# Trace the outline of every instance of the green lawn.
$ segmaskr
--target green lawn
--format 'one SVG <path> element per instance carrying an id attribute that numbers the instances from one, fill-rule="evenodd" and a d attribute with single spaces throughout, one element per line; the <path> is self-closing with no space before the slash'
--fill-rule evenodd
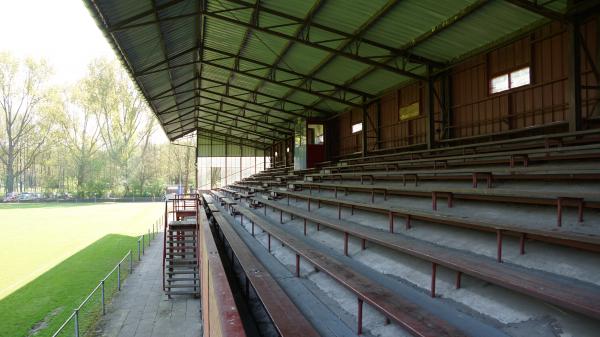
<path id="1" fill-rule="evenodd" d="M 137 236 L 146 232 L 161 214 L 164 206 L 160 202 L 111 204 L 73 205 L 62 207 L 41 204 L 42 207 L 0 207 L 0 248 L 0 326 L 0 337 L 28 336 L 30 329 L 36 325 L 46 326 L 37 336 L 50 335 L 120 259 L 130 249 L 136 248 Z M 83 319 L 87 322 L 95 312 L 82 312 Z M 108 280 L 107 288 L 114 286 L 115 277 Z M 99 295 L 91 299 L 99 303 Z"/>

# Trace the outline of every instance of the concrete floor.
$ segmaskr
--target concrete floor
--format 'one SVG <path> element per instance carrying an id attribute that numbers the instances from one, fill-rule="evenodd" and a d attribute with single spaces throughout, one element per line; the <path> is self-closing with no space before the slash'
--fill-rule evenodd
<path id="1" fill-rule="evenodd" d="M 120 293 L 116 294 L 108 308 L 106 316 L 102 318 L 97 327 L 96 336 L 111 337 L 197 337 L 202 335 L 201 308 L 200 300 L 192 297 L 184 296 L 176 296 L 169 300 L 162 290 L 162 234 L 154 240 L 132 275 L 125 281 Z"/>

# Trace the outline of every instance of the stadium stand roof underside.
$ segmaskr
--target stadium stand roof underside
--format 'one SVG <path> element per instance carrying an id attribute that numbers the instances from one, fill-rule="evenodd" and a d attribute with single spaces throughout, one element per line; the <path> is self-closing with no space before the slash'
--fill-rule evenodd
<path id="1" fill-rule="evenodd" d="M 86 0 L 88 7 L 150 105 L 171 141 L 195 131 L 215 139 L 232 139 L 241 144 L 262 148 L 292 135 L 295 120 L 300 117 L 324 119 L 352 108 L 359 108 L 388 90 L 416 80 L 428 81 L 447 68 L 471 55 L 511 40 L 550 20 L 566 20 L 572 13 L 585 10 L 584 6 L 569 8 L 566 0 L 547 1 L 421 0 L 383 1 L 367 0 L 272 0 L 254 1 L 232 0 L 183 0 L 161 1 L 121 0 Z"/>

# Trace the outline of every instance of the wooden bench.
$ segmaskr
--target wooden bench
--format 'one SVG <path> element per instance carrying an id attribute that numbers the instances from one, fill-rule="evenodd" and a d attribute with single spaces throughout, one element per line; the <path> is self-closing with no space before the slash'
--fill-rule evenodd
<path id="1" fill-rule="evenodd" d="M 584 131 L 560 133 L 550 135 L 542 135 L 527 137 L 521 137 L 498 141 L 480 142 L 462 145 L 441 147 L 430 149 L 411 151 L 405 151 L 357 158 L 341 159 L 338 163 L 366 162 L 381 161 L 389 160 L 389 158 L 394 158 L 394 160 L 402 160 L 428 157 L 443 156 L 450 153 L 461 154 L 466 154 L 467 152 L 479 154 L 502 151 L 508 149 L 514 151 L 541 148 L 551 148 L 553 141 L 545 141 L 548 139 L 564 139 L 561 144 L 587 144 L 597 142 L 597 138 L 574 140 L 567 140 L 570 138 L 593 136 L 600 134 L 600 129 L 593 129 Z"/>
<path id="2" fill-rule="evenodd" d="M 440 180 L 444 181 L 453 180 L 457 180 L 472 181 L 473 187 L 477 186 L 478 179 L 484 176 L 488 183 L 488 188 L 493 188 L 493 181 L 536 180 L 570 181 L 575 180 L 596 180 L 600 179 L 600 167 L 581 168 L 573 167 L 568 168 L 546 167 L 533 167 L 510 168 L 489 168 L 489 170 L 483 171 L 476 169 L 456 169 L 434 170 L 421 170 L 390 172 L 382 172 L 374 171 L 367 174 L 371 180 L 397 180 L 401 179 L 405 180 L 407 175 L 412 175 L 416 177 L 414 181 L 429 180 Z M 362 172 L 358 173 L 353 173 L 319 174 L 305 176 L 305 181 L 309 182 L 322 181 L 326 179 L 333 180 L 337 177 L 342 184 L 344 180 L 363 180 L 365 173 Z"/>
<path id="3" fill-rule="evenodd" d="M 215 196 L 218 202 L 222 205 L 224 205 L 224 201 L 222 200 L 226 197 L 223 194 L 217 191 L 211 190 L 210 193 Z"/>
<path id="4" fill-rule="evenodd" d="M 296 276 L 300 276 L 300 256 L 308 261 L 318 269 L 326 273 L 356 295 L 358 304 L 358 312 L 357 333 L 362 335 L 362 318 L 363 302 L 368 303 L 389 319 L 394 321 L 409 332 L 416 336 L 465 336 L 462 332 L 413 303 L 397 295 L 381 285 L 362 275 L 344 263 L 313 247 L 297 239 L 278 226 L 273 225 L 244 207 L 236 206 L 241 216 L 262 228 L 268 235 L 268 243 L 274 237 L 296 253 Z"/>
<path id="5" fill-rule="evenodd" d="M 329 171 L 337 173 L 341 173 L 344 171 L 350 171 L 354 172 L 381 169 L 388 171 L 392 166 L 395 170 L 421 168 L 431 168 L 436 171 L 439 168 L 448 168 L 451 166 L 466 166 L 501 165 L 508 164 L 509 167 L 515 167 L 516 162 L 522 162 L 524 167 L 528 167 L 530 162 L 543 162 L 566 161 L 590 159 L 596 159 L 600 158 L 600 144 L 590 144 L 567 147 L 532 149 L 528 150 L 495 152 L 483 154 L 465 155 L 456 154 L 429 158 L 409 160 L 381 161 L 374 160 L 364 163 L 351 164 L 343 166 L 333 166 L 329 167 Z"/>
<path id="6" fill-rule="evenodd" d="M 338 218 L 341 218 L 342 207 L 350 208 L 353 215 L 354 209 L 362 209 L 387 214 L 389 221 L 389 231 L 394 233 L 394 220 L 397 215 L 405 218 L 405 228 L 410 229 L 412 225 L 411 220 L 417 220 L 496 233 L 498 245 L 498 252 L 497 257 L 498 261 L 502 261 L 502 239 L 504 234 L 520 237 L 520 253 L 525 254 L 525 243 L 526 239 L 541 241 L 600 253 L 600 236 L 596 235 L 577 233 L 569 231 L 561 231 L 556 228 L 545 230 L 528 227 L 521 225 L 489 220 L 473 219 L 466 217 L 443 214 L 438 212 L 431 212 L 409 208 L 394 207 L 381 204 L 372 204 L 346 200 L 308 195 L 300 193 L 281 191 L 286 195 L 307 200 L 307 210 L 311 211 L 311 202 L 317 201 L 319 208 L 321 203 L 328 203 L 338 207 Z M 259 202 L 266 203 L 260 198 L 254 198 Z"/>
<path id="7" fill-rule="evenodd" d="M 232 258 L 235 256 L 244 273 L 245 287 L 245 296 L 249 299 L 249 287 L 252 286 L 259 300 L 264 307 L 279 335 L 283 337 L 316 337 L 320 336 L 319 334 L 307 320 L 269 272 L 260 261 L 256 258 L 252 252 L 235 231 L 229 221 L 221 214 L 217 212 L 213 214 L 214 223 L 221 232 L 223 237 L 227 242 L 232 252 Z M 214 207 L 216 205 L 210 204 L 208 208 Z"/>
<path id="8" fill-rule="evenodd" d="M 528 204 L 557 207 L 557 225 L 560 226 L 562 222 L 562 208 L 566 206 L 573 206 L 578 208 L 578 221 L 583 222 L 583 208 L 600 209 L 600 193 L 586 192 L 577 193 L 523 190 L 493 189 L 484 192 L 476 189 L 460 188 L 429 188 L 425 187 L 417 188 L 397 188 L 386 186 L 366 186 L 355 184 L 316 183 L 294 182 L 294 191 L 298 191 L 307 186 L 311 195 L 314 188 L 321 189 L 334 190 L 334 198 L 338 198 L 338 191 L 344 191 L 344 196 L 350 191 L 371 193 L 371 203 L 375 202 L 375 193 L 381 193 L 386 201 L 388 195 L 397 195 L 415 197 L 431 197 L 433 211 L 437 209 L 437 196 L 445 196 L 448 200 L 448 207 L 453 207 L 453 200 L 459 199 L 507 203 Z"/>
<path id="9" fill-rule="evenodd" d="M 233 215 L 235 215 L 235 209 L 236 208 L 232 207 L 238 203 L 234 200 L 228 197 L 222 199 L 225 207 L 228 212 Z"/>
<path id="10" fill-rule="evenodd" d="M 526 268 L 515 265 L 495 263 L 489 258 L 437 245 L 411 237 L 405 236 L 400 234 L 392 235 L 384 231 L 344 220 L 333 219 L 294 207 L 287 206 L 268 200 L 263 200 L 264 204 L 284 212 L 302 218 L 306 221 L 314 222 L 344 233 L 344 253 L 348 256 L 348 236 L 351 235 L 362 240 L 362 248 L 365 249 L 365 241 L 375 243 L 384 247 L 428 261 L 432 263 L 431 289 L 430 294 L 435 298 L 436 267 L 439 265 L 457 271 L 456 287 L 460 289 L 460 278 L 463 273 L 489 282 L 554 304 L 599 319 L 600 315 L 600 287 L 575 280 L 567 280 L 549 273 L 538 271 L 532 272 Z"/>

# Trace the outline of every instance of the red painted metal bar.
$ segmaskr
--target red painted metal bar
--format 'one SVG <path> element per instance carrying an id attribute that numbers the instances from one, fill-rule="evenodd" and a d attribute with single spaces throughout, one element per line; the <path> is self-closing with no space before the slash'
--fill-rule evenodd
<path id="1" fill-rule="evenodd" d="M 283 242 L 295 252 L 297 261 L 296 267 L 297 275 L 299 277 L 299 261 L 300 255 L 313 265 L 319 270 L 323 271 L 346 287 L 385 316 L 389 317 L 412 334 L 416 336 L 451 336 L 456 337 L 464 335 L 461 331 L 417 306 L 358 273 L 346 265 L 302 242 L 294 239 L 284 230 L 279 227 L 275 226 L 255 215 L 243 207 L 238 207 L 239 212 L 245 212 L 248 217 L 253 217 L 259 226 Z"/>
<path id="2" fill-rule="evenodd" d="M 436 298 L 436 277 L 437 269 L 437 265 L 434 261 L 434 263 L 432 263 L 431 285 L 430 296 L 434 298 L 435 296 Z"/>
<path id="3" fill-rule="evenodd" d="M 437 215 L 428 212 L 376 204 L 374 205 L 352 201 L 343 201 L 339 199 L 320 197 L 321 201 L 330 204 L 336 205 L 339 203 L 346 207 L 365 209 L 369 211 L 388 214 L 392 212 L 396 215 L 401 215 L 407 217 L 407 229 L 410 228 L 412 220 L 421 220 L 441 224 L 489 232 L 496 232 L 497 229 L 501 229 L 503 233 L 519 237 L 522 233 L 526 233 L 528 239 L 540 241 L 596 252 L 600 252 L 600 241 L 595 237 L 588 235 L 583 235 L 566 232 L 559 232 L 552 230 L 543 230 L 535 228 L 531 228 L 521 227 L 516 224 L 508 223 L 507 224 L 489 220 L 472 219 L 447 215 Z M 298 193 L 288 192 L 281 192 L 292 194 L 300 198 L 306 198 L 306 196 Z"/>
<path id="4" fill-rule="evenodd" d="M 497 262 L 502 263 L 502 247 L 503 235 L 501 230 L 497 230 L 496 232 L 497 238 Z"/>
<path id="5" fill-rule="evenodd" d="M 359 298 L 358 297 L 357 320 L 357 334 L 360 335 L 362 334 L 363 326 L 362 327 L 363 315 L 363 300 Z"/>
<path id="6" fill-rule="evenodd" d="M 450 252 L 440 247 L 431 247 L 430 244 L 416 242 L 410 238 L 386 234 L 368 227 L 348 222 L 343 222 L 307 212 L 301 209 L 279 205 L 265 199 L 263 202 L 312 221 L 319 222 L 328 227 L 341 232 L 347 232 L 355 237 L 362 238 L 391 249 L 408 254 L 445 267 L 468 274 L 475 277 L 518 292 L 594 317 L 600 317 L 600 294 L 590 291 L 585 286 L 574 284 L 568 288 L 564 288 L 563 284 L 549 275 L 545 277 L 536 274 L 532 274 L 515 266 L 493 263 L 468 253 Z M 537 239 L 534 235 L 528 233 L 528 238 Z M 591 299 L 599 297 L 596 301 Z"/>
<path id="7" fill-rule="evenodd" d="M 345 232 L 344 235 L 344 255 L 347 256 L 348 256 L 348 246 L 349 236 L 347 232 Z"/>
<path id="8" fill-rule="evenodd" d="M 248 247 L 235 231 L 232 224 L 220 213 L 215 213 L 214 218 L 215 222 L 224 238 L 228 243 L 232 253 L 236 258 L 244 274 L 244 289 L 246 298 L 249 298 L 251 288 L 261 303 L 279 336 L 286 337 L 318 337 L 319 334 L 283 290 L 265 267 L 253 254 Z"/>

